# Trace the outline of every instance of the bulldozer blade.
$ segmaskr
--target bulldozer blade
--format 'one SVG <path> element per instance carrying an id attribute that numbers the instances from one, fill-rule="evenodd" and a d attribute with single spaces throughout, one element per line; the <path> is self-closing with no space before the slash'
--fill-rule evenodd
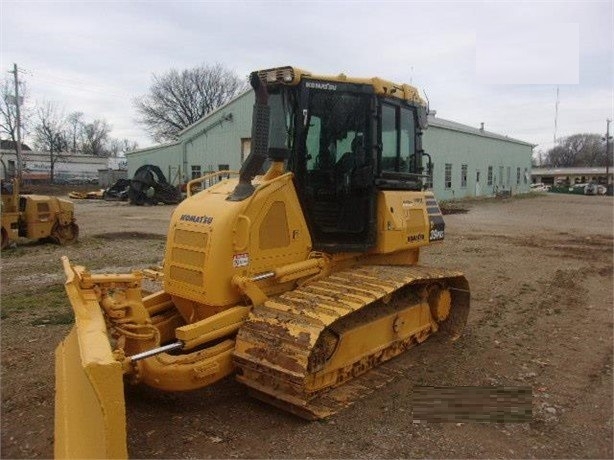
<path id="1" fill-rule="evenodd" d="M 80 296 L 75 286 L 76 280 L 73 274 L 67 272 L 69 276 L 66 287 L 75 315 L 75 325 L 69 334 L 56 349 L 55 441 L 54 450 L 56 458 L 127 458 L 125 407 L 122 364 L 114 358 L 106 331 L 104 318 L 97 302 Z"/>
<path id="2" fill-rule="evenodd" d="M 122 372 L 120 362 L 92 362 L 82 349 L 79 338 L 79 331 L 75 327 L 56 350 L 55 450 L 55 458 L 127 458 L 125 416 Z"/>

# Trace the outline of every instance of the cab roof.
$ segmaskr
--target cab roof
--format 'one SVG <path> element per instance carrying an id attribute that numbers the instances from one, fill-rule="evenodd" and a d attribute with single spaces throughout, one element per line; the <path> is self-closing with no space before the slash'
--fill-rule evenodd
<path id="1" fill-rule="evenodd" d="M 290 86 L 295 86 L 304 80 L 312 80 L 324 83 L 351 83 L 371 86 L 377 95 L 395 98 L 405 100 L 422 106 L 426 106 L 425 102 L 420 96 L 417 89 L 411 85 L 395 83 L 378 77 L 364 78 L 349 77 L 343 73 L 336 75 L 325 75 L 315 74 L 300 68 L 289 66 L 261 70 L 257 72 L 262 81 L 271 86 L 283 85 Z"/>

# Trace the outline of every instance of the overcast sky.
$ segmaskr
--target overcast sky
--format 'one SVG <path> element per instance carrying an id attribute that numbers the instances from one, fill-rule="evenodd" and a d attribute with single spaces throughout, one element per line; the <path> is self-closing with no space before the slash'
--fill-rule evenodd
<path id="1" fill-rule="evenodd" d="M 412 84 L 425 91 L 432 107 L 440 117 L 478 127 L 482 121 L 488 130 L 537 144 L 535 151 L 552 147 L 557 84 L 560 90 L 557 137 L 583 132 L 605 133 L 607 119 L 613 116 L 613 0 L 599 1 L 533 2 L 465 1 L 428 2 L 410 1 L 243 1 L 1 1 L 1 69 L 7 73 L 16 62 L 28 89 L 31 104 L 56 100 L 66 112 L 83 111 L 86 119 L 105 118 L 112 126 L 112 137 L 135 139 L 142 148 L 154 143 L 136 121 L 133 98 L 147 93 L 153 74 L 218 62 L 246 77 L 251 70 L 291 64 L 318 73 L 366 77 L 375 76 Z"/>

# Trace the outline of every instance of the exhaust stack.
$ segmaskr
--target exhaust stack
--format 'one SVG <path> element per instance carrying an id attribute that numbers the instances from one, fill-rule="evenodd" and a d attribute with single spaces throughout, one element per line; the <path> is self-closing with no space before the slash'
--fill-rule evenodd
<path id="1" fill-rule="evenodd" d="M 255 92 L 256 101 L 253 107 L 252 128 L 252 148 L 251 152 L 243 164 L 240 170 L 239 182 L 232 193 L 227 199 L 230 201 L 241 201 L 249 197 L 253 194 L 255 189 L 251 182 L 254 177 L 259 173 L 267 157 L 268 151 L 270 108 L 268 105 L 268 93 L 266 87 L 260 79 L 257 72 L 250 73 L 250 83 Z"/>

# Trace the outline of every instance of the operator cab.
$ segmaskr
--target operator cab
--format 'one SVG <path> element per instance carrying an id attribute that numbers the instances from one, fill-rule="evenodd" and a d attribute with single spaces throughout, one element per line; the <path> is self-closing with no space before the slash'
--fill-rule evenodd
<path id="1" fill-rule="evenodd" d="M 294 173 L 297 192 L 312 235 L 314 249 L 329 252 L 364 252 L 376 244 L 376 198 L 378 190 L 423 190 L 423 179 L 420 116 L 425 114 L 424 108 L 402 98 L 377 96 L 371 84 L 330 81 L 303 78 L 297 86 L 279 86 L 271 91 L 269 98 L 271 114 L 269 145 L 274 148 L 282 147 L 291 150 L 287 168 Z"/>

